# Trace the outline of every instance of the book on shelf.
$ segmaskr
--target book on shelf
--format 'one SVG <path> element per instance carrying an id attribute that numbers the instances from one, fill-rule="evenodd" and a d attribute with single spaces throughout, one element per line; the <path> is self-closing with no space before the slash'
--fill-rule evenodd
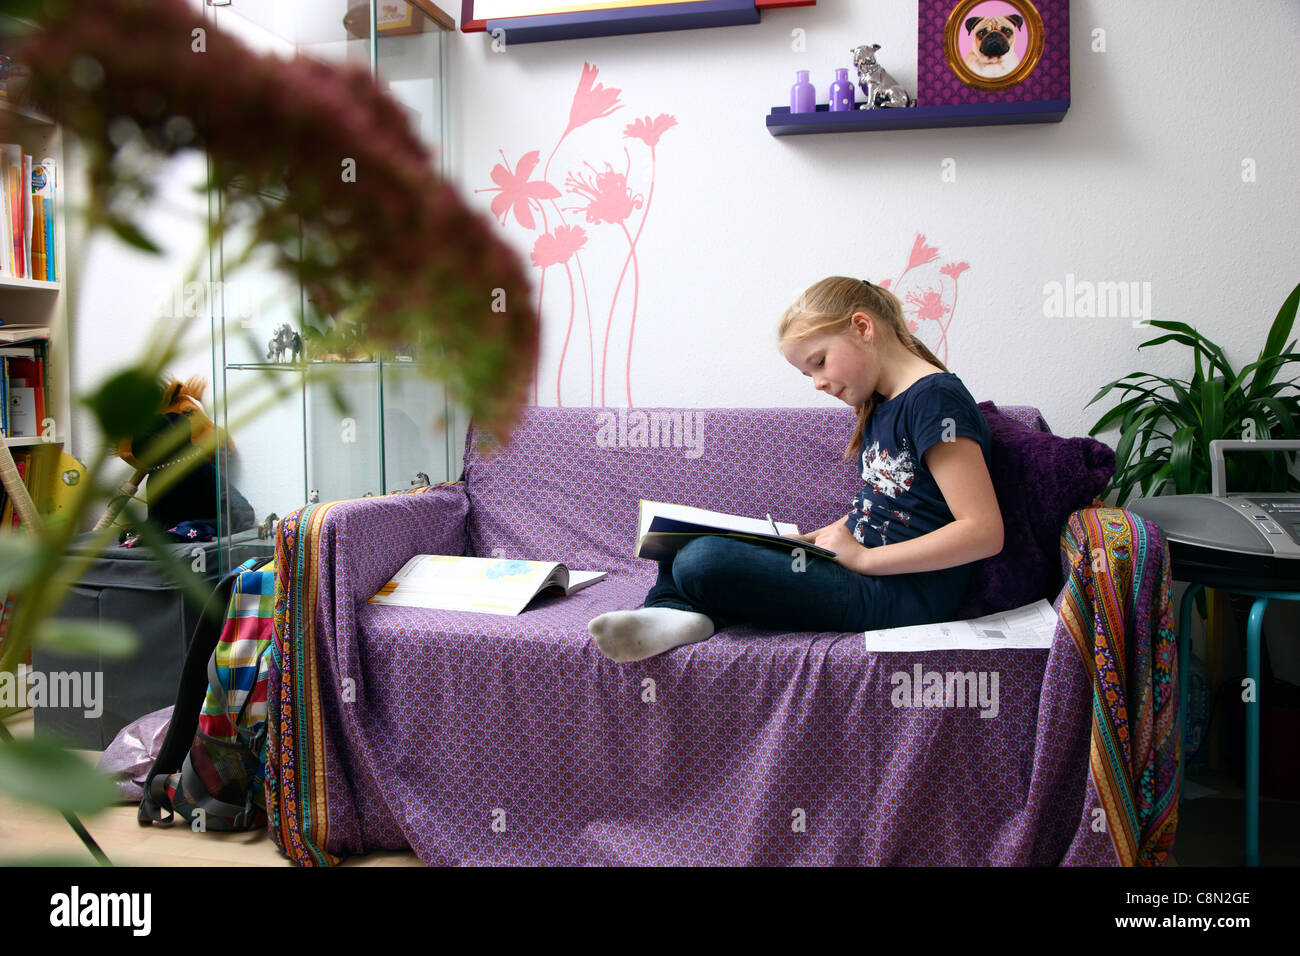
<path id="1" fill-rule="evenodd" d="M 55 224 L 54 208 L 57 191 L 57 165 L 49 159 L 39 162 L 19 144 L 0 144 L 0 193 L 4 194 L 0 221 L 0 276 L 55 282 L 57 271 L 55 252 Z"/>
<path id="2" fill-rule="evenodd" d="M 413 557 L 369 600 L 371 604 L 469 611 L 517 616 L 539 595 L 570 595 L 605 578 L 608 572 L 571 570 L 561 562 L 552 562 L 421 554 Z"/>
<path id="3" fill-rule="evenodd" d="M 54 444 L 15 450 L 13 456 L 16 469 L 30 495 L 39 514 L 49 514 L 53 510 L 55 483 L 63 452 Z M 6 491 L 0 485 L 0 527 L 6 531 L 20 529 L 22 524 L 20 515 Z M 0 594 L 4 602 L 0 609 L 0 653 L 2 655 L 14 609 L 14 594 Z M 24 662 L 30 665 L 30 648 Z"/>
<path id="4" fill-rule="evenodd" d="M 638 515 L 638 535 L 635 557 L 656 560 L 666 560 L 695 538 L 706 536 L 720 536 L 789 548 L 801 548 L 810 553 L 837 560 L 835 552 L 791 536 L 801 533 L 796 524 L 739 516 L 690 506 L 640 499 Z"/>
<path id="5" fill-rule="evenodd" d="M 47 159 L 33 168 L 31 184 L 35 214 L 40 225 L 40 236 L 39 240 L 40 258 L 33 257 L 37 270 L 36 277 L 52 282 L 57 280 L 54 207 L 56 191 L 56 165 L 53 160 Z"/>
<path id="6" fill-rule="evenodd" d="M 5 437 L 39 437 L 48 405 L 47 384 L 48 338 L 33 339 L 19 339 L 27 343 L 21 346 L 0 345 L 0 432 Z M 0 327 L 0 333 L 25 334 L 17 328 Z M 35 330 L 47 332 L 43 327 Z"/>
<path id="7" fill-rule="evenodd" d="M 49 327 L 43 326 L 0 325 L 0 343 L 9 344 L 36 342 L 49 339 L 51 333 Z"/>

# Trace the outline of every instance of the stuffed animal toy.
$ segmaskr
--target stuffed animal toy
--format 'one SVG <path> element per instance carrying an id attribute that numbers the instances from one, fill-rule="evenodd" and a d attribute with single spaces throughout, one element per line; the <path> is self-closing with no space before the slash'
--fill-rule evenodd
<path id="1" fill-rule="evenodd" d="M 233 461 L 235 450 L 223 430 L 218 429 L 203 409 L 202 400 L 207 381 L 196 376 L 183 382 L 169 378 L 163 381 L 163 405 L 150 425 L 135 436 L 122 439 L 118 448 L 119 458 L 137 468 L 134 477 L 120 489 L 121 495 L 110 507 L 99 525 L 111 522 L 126 501 L 133 497 L 142 479 L 152 480 L 172 469 L 184 469 L 184 475 L 165 492 L 157 495 L 146 493 L 149 520 L 165 531 L 186 522 L 218 526 L 218 476 L 215 463 L 218 450 L 224 450 L 228 461 Z M 228 482 L 228 497 L 220 500 L 224 533 L 233 533 L 254 527 L 256 523 L 253 509 L 232 483 Z M 202 444 L 216 436 L 211 450 L 205 450 Z"/>

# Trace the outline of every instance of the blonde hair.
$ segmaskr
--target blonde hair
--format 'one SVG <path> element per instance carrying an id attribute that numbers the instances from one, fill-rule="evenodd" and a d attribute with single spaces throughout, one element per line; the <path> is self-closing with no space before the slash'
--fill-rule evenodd
<path id="1" fill-rule="evenodd" d="M 777 331 L 778 345 L 822 334 L 849 336 L 861 348 L 859 336 L 853 334 L 852 316 L 859 311 L 870 315 L 880 328 L 887 328 L 907 350 L 947 372 L 947 367 L 906 327 L 901 301 L 889 290 L 856 278 L 833 276 L 824 279 L 809 287 L 795 304 L 791 305 L 781 317 Z M 856 421 L 852 436 L 843 453 L 844 460 L 855 460 L 868 421 L 876 403 L 877 395 L 873 394 L 856 407 Z"/>

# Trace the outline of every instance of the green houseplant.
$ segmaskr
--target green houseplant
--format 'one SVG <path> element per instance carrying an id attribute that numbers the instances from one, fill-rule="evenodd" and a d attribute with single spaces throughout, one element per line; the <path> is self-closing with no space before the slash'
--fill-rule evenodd
<path id="1" fill-rule="evenodd" d="M 1221 348 L 1192 327 L 1180 322 L 1150 321 L 1150 325 L 1168 333 L 1140 344 L 1139 349 L 1174 341 L 1192 348 L 1194 371 L 1189 381 L 1136 371 L 1106 385 L 1086 404 L 1090 406 L 1118 387 L 1130 396 L 1105 413 L 1088 433 L 1092 437 L 1119 424 L 1121 436 L 1116 450 L 1117 470 L 1103 497 L 1115 491 L 1117 505 L 1123 508 L 1138 487 L 1143 497 L 1165 494 L 1198 494 L 1211 492 L 1209 445 L 1213 439 L 1296 439 L 1300 415 L 1300 394 L 1295 393 L 1296 374 L 1288 375 L 1288 365 L 1300 360 L 1293 339 L 1284 347 L 1295 323 L 1300 293 L 1298 284 L 1280 308 L 1257 359 L 1235 371 Z M 1228 485 L 1282 493 L 1300 490 L 1300 480 L 1290 473 L 1278 456 L 1246 456 L 1237 461 L 1227 460 Z"/>
<path id="2" fill-rule="evenodd" d="M 1139 349 L 1176 341 L 1193 349 L 1193 376 L 1188 381 L 1135 371 L 1103 387 L 1087 405 L 1093 404 L 1118 387 L 1130 396 L 1105 413 L 1089 431 L 1091 437 L 1118 424 L 1121 433 L 1116 452 L 1117 470 L 1103 497 L 1115 492 L 1117 505 L 1122 508 L 1138 490 L 1143 498 L 1165 494 L 1207 494 L 1211 492 L 1210 442 L 1216 439 L 1295 439 L 1300 421 L 1300 396 L 1296 386 L 1298 371 L 1289 367 L 1300 358 L 1289 338 L 1296 320 L 1300 291 L 1298 284 L 1280 307 L 1257 359 L 1235 371 L 1221 348 L 1191 326 L 1179 322 L 1153 321 L 1149 324 L 1168 333 L 1140 344 Z M 1300 491 L 1300 478 L 1290 471 L 1280 455 L 1245 455 L 1225 458 L 1228 487 L 1283 493 Z M 1234 594 L 1228 596 L 1241 633 L 1252 599 Z M 1274 683 L 1265 641 L 1263 649 L 1263 676 L 1266 687 Z M 1199 615 L 1208 618 L 1204 589 L 1195 597 Z"/>

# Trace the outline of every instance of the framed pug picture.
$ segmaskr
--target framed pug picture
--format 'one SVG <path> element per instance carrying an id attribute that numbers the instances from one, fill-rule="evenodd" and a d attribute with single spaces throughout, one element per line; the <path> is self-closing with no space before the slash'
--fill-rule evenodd
<path id="1" fill-rule="evenodd" d="M 944 50 L 948 66 L 963 83 L 981 90 L 1003 90 L 1025 81 L 1038 66 L 1044 48 L 1044 24 L 1038 10 L 1030 0 L 964 0 L 953 7 L 944 29 Z"/>
<path id="2" fill-rule="evenodd" d="M 1069 98 L 1069 0 L 918 0 L 918 105 L 1048 102 L 1067 107 Z"/>

